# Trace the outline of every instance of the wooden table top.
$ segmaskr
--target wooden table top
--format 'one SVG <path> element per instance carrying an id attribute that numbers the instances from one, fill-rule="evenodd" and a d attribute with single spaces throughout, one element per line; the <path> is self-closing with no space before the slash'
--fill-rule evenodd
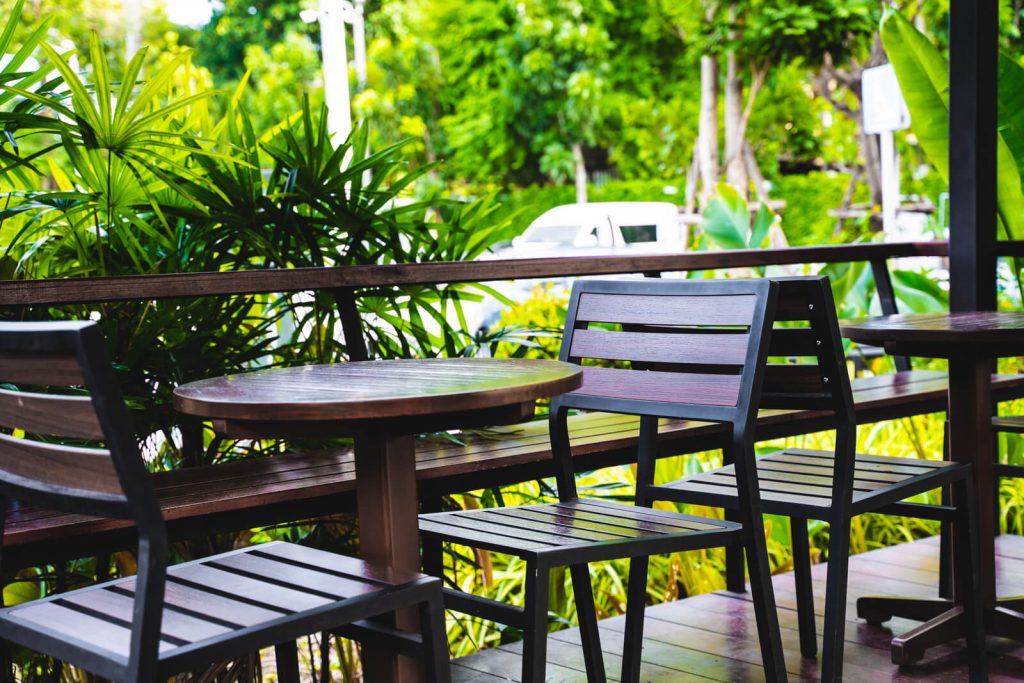
<path id="1" fill-rule="evenodd" d="M 206 418 L 259 421 L 388 419 L 478 410 L 526 402 L 580 388 L 582 377 L 580 366 L 555 361 L 481 358 L 456 358 L 452 359 L 413 359 L 357 362 L 268 369 L 188 383 L 174 390 L 174 405 L 181 412 Z"/>
<path id="2" fill-rule="evenodd" d="M 944 347 L 951 347 L 949 351 L 963 350 L 965 346 L 976 348 L 982 354 L 991 350 L 1002 356 L 1004 350 L 1017 350 L 1007 355 L 1024 354 L 1024 311 L 979 311 L 973 312 L 939 313 L 892 315 L 840 322 L 842 334 L 855 342 L 879 345 L 909 351 L 924 350 L 938 357 L 949 355 L 941 352 Z"/>

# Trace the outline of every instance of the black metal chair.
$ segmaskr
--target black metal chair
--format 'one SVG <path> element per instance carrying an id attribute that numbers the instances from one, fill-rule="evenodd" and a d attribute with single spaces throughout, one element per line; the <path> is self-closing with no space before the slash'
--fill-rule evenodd
<path id="1" fill-rule="evenodd" d="M 550 430 L 560 503 L 420 515 L 426 570 L 441 575 L 443 541 L 517 555 L 526 560 L 525 608 L 518 608 L 446 588 L 445 607 L 524 628 L 523 680 L 543 681 L 546 663 L 548 579 L 551 568 L 568 566 L 571 574 L 589 681 L 602 681 L 605 677 L 587 562 L 631 557 L 622 681 L 639 680 L 648 555 L 741 544 L 747 548 L 763 661 L 768 681 L 787 679 L 762 524 L 752 440 L 756 406 L 762 379 L 768 324 L 774 312 L 776 285 L 766 280 L 701 281 L 581 281 L 573 287 L 560 355 L 561 360 L 580 364 L 585 358 L 630 362 L 633 369 L 585 367 L 583 388 L 552 400 Z M 634 506 L 577 497 L 566 417 L 570 408 L 641 415 L 638 477 L 649 479 L 655 465 L 658 417 L 712 421 L 730 424 L 744 504 L 739 511 L 740 524 L 651 509 L 642 492 Z"/>
<path id="2" fill-rule="evenodd" d="M 375 567 L 359 560 L 288 543 L 268 543 L 167 568 L 164 523 L 97 325 L 87 322 L 51 323 L 0 323 L 0 383 L 20 385 L 18 391 L 0 388 L 0 510 L 7 507 L 7 498 L 40 504 L 65 511 L 134 521 L 138 530 L 138 574 L 14 606 L 0 610 L 0 639 L 44 653 L 108 679 L 148 683 L 276 645 L 279 680 L 296 683 L 299 679 L 296 638 L 387 614 L 398 608 L 418 606 L 423 634 L 395 635 L 417 650 L 432 681 L 449 681 L 440 584 L 436 578 Z M 31 387 L 77 387 L 76 392 L 44 393 Z M 3 678 L 11 679 L 9 664 Z"/>
<path id="3" fill-rule="evenodd" d="M 984 643 L 980 611 L 974 608 L 973 586 L 977 576 L 977 547 L 973 540 L 974 506 L 970 467 L 950 462 L 865 455 L 855 453 L 856 429 L 851 391 L 831 290 L 827 278 L 777 279 L 780 286 L 776 320 L 798 327 L 775 327 L 770 336 L 769 359 L 783 362 L 768 364 L 759 407 L 828 410 L 836 417 L 836 452 L 788 449 L 757 459 L 758 482 L 765 512 L 789 517 L 791 521 L 801 652 L 805 657 L 817 657 L 817 649 L 807 527 L 808 518 L 830 522 L 822 669 L 822 681 L 842 680 L 849 547 L 851 518 L 869 511 L 953 521 L 975 552 L 960 554 L 956 570 L 965 596 L 972 677 L 984 681 Z M 651 500 L 665 500 L 737 509 L 747 495 L 739 484 L 737 467 L 730 465 L 663 485 L 654 485 L 649 472 L 638 483 L 638 496 Z M 910 497 L 952 484 L 957 507 L 900 502 Z"/>

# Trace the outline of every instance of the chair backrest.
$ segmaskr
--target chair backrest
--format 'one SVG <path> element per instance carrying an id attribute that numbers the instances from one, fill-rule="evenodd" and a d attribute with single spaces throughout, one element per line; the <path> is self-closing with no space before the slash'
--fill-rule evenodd
<path id="1" fill-rule="evenodd" d="M 851 386 L 831 288 L 827 277 L 794 277 L 790 278 L 771 278 L 780 286 L 768 350 L 768 359 L 759 407 L 806 410 L 829 410 L 835 413 L 837 424 L 855 425 Z"/>
<path id="2" fill-rule="evenodd" d="M 128 414 L 98 328 L 93 322 L 0 322 L 0 495 L 4 497 L 36 503 L 69 512 L 133 520 L 139 532 L 138 583 L 129 667 L 146 680 L 156 657 L 165 574 L 166 540 L 163 521 L 148 471 L 141 458 Z M 0 510 L 6 510 L 6 500 L 0 502 Z"/>
<path id="3" fill-rule="evenodd" d="M 552 407 L 568 407 L 653 416 L 749 424 L 756 406 L 767 344 L 768 322 L 774 317 L 776 285 L 768 280 L 582 280 L 574 284 L 559 359 L 584 365 L 583 387 L 555 398 Z M 619 367 L 595 367 L 591 360 L 614 361 Z"/>
<path id="4" fill-rule="evenodd" d="M 769 345 L 769 358 L 760 403 L 761 408 L 809 409 L 830 411 L 835 415 L 836 443 L 832 491 L 833 511 L 843 518 L 852 504 L 856 459 L 856 421 L 850 380 L 832 290 L 827 277 L 775 278 L 779 288 L 778 302 Z"/>

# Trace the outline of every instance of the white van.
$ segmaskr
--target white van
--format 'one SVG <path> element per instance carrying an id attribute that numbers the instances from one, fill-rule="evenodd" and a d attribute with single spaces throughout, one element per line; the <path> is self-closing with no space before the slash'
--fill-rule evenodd
<path id="1" fill-rule="evenodd" d="M 562 205 L 548 210 L 531 223 L 527 229 L 508 246 L 480 257 L 484 259 L 517 259 L 580 256 L 675 253 L 686 251 L 688 228 L 681 222 L 678 207 L 670 202 L 601 202 L 595 203 Z M 488 297 L 478 305 L 464 305 L 464 312 L 470 329 L 489 328 L 497 322 L 505 306 L 496 298 Z M 570 278 L 552 278 L 545 280 L 532 279 L 488 283 L 496 290 L 513 301 L 522 301 L 528 298 L 533 288 L 546 281 L 571 286 Z"/>
<path id="2" fill-rule="evenodd" d="M 496 251 L 493 258 L 523 258 L 626 253 L 630 252 L 671 253 L 685 250 L 687 237 L 686 230 L 679 220 L 678 208 L 670 202 L 600 202 L 596 203 L 562 205 L 548 210 L 530 224 L 523 234 L 513 240 L 511 246 Z"/>

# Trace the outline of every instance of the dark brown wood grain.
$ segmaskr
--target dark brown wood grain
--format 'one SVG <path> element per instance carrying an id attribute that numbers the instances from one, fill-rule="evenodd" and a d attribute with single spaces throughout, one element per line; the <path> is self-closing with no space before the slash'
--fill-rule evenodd
<path id="1" fill-rule="evenodd" d="M 766 680 L 759 658 L 753 608 L 749 593 L 741 594 L 720 590 L 648 607 L 643 646 L 643 681 L 711 680 L 726 683 L 753 683 Z M 910 628 L 910 622 L 898 620 L 877 628 L 860 621 L 851 606 L 847 617 L 845 635 L 848 679 L 853 681 L 959 683 L 967 679 L 966 658 L 961 644 L 937 647 L 933 655 L 914 667 L 899 667 L 890 661 L 889 644 L 894 634 Z M 870 593 L 933 595 L 938 578 L 938 541 L 935 537 L 851 556 L 849 578 L 851 598 Z M 773 576 L 790 680 L 810 683 L 820 681 L 820 661 L 800 657 L 792 571 Z M 453 660 L 453 678 L 458 681 L 488 683 L 519 680 L 521 648 L 516 642 Z M 578 629 L 563 629 L 549 634 L 548 672 L 562 680 L 585 680 Z M 1006 640 L 989 640 L 990 681 L 1001 683 L 1019 681 L 1024 659 L 1024 645 Z M 1006 558 L 1000 566 L 998 581 L 1008 591 L 1013 591 L 1013 580 L 1024 573 L 1024 563 L 1007 555 L 1023 553 L 1024 537 L 1005 534 L 997 539 L 997 551 Z M 618 644 L 626 624 L 623 616 L 601 620 L 602 642 L 609 643 L 604 657 L 609 671 L 616 671 L 620 661 Z M 812 565 L 818 628 L 822 627 L 825 563 Z"/>
<path id="2" fill-rule="evenodd" d="M 528 401 L 577 388 L 581 381 L 579 368 L 571 365 L 550 361 L 474 358 L 352 362 L 328 365 L 265 370 L 190 383 L 177 388 L 174 393 L 176 408 L 181 412 L 202 417 L 247 420 L 354 420 L 397 418 L 463 411 L 467 412 Z"/>
<path id="3" fill-rule="evenodd" d="M 583 386 L 574 393 L 590 396 L 604 396 L 643 401 L 662 401 L 688 403 L 702 405 L 735 406 L 741 389 L 740 376 L 693 373 L 685 374 L 670 372 L 629 370 L 597 367 L 585 367 L 583 374 Z"/>
<path id="4" fill-rule="evenodd" d="M 0 433 L 0 468 L 9 475 L 31 482 L 45 482 L 55 486 L 121 496 L 123 491 L 108 451 L 95 448 L 83 448 L 44 443 Z"/>
<path id="5" fill-rule="evenodd" d="M 788 357 L 817 356 L 821 349 L 823 341 L 812 330 L 803 328 L 778 328 L 773 330 L 770 339 L 768 355 L 778 357 Z"/>
<path id="6" fill-rule="evenodd" d="M 104 437 L 92 404 L 92 399 L 87 396 L 61 396 L 0 389 L 0 425 L 8 428 L 19 429 L 36 434 L 98 440 Z"/>
<path id="7" fill-rule="evenodd" d="M 81 386 L 84 382 L 77 359 L 68 355 L 12 354 L 10 355 L 0 355 L 0 382 L 19 384 L 49 386 Z"/>
<path id="8" fill-rule="evenodd" d="M 157 299 L 236 294 L 250 294 L 328 289 L 411 285 L 650 272 L 665 272 L 789 264 L 864 261 L 880 258 L 947 255 L 948 246 L 943 242 L 837 245 L 764 250 L 741 250 L 660 255 L 547 258 L 496 261 L 452 262 L 217 272 L 107 278 L 13 281 L 0 282 L 0 305 L 35 305 Z"/>
<path id="9" fill-rule="evenodd" d="M 821 394 L 826 392 L 829 388 L 818 365 L 807 363 L 780 363 L 767 365 L 762 393 L 766 395 L 779 394 L 805 393 L 809 392 Z M 770 401 L 766 398 L 766 404 L 770 405 Z"/>
<path id="10" fill-rule="evenodd" d="M 754 314 L 755 297 L 747 295 L 708 295 L 704 296 L 634 295 L 627 296 L 610 293 L 588 293 L 581 294 L 577 311 L 577 321 L 654 325 L 749 326 Z"/>
<path id="11" fill-rule="evenodd" d="M 940 357 L 948 357 L 949 353 L 962 353 L 964 347 L 970 347 L 978 355 L 985 355 L 997 347 L 1024 348 L 1024 311 L 979 311 L 972 312 L 895 315 L 840 322 L 843 335 L 857 342 L 877 345 L 896 346 L 919 355 L 921 350 L 936 354 Z"/>
<path id="12" fill-rule="evenodd" d="M 712 339 L 706 334 L 692 333 L 638 332 L 623 331 L 619 332 L 600 329 L 588 329 L 574 331 L 570 352 L 571 358 L 581 358 L 703 365 L 739 365 L 744 362 L 749 343 L 749 337 L 746 333 L 730 334 L 716 334 Z"/>

